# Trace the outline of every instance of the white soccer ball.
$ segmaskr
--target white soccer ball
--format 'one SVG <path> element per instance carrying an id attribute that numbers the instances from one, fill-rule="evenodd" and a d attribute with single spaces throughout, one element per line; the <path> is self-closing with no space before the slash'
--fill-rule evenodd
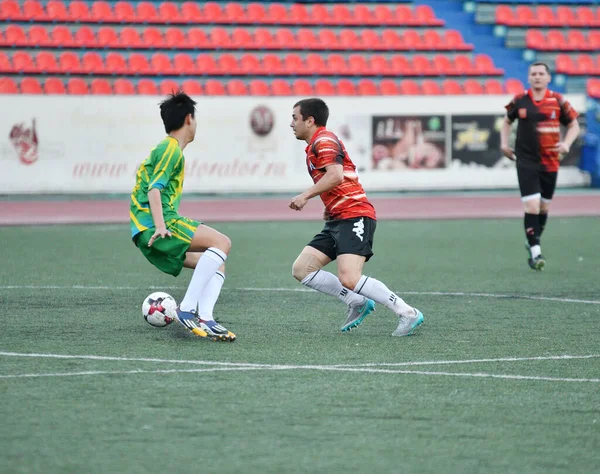
<path id="1" fill-rule="evenodd" d="M 172 296 L 164 292 L 155 292 L 147 296 L 142 305 L 142 313 L 146 321 L 151 325 L 157 327 L 163 327 L 172 323 L 176 316 L 177 303 Z"/>

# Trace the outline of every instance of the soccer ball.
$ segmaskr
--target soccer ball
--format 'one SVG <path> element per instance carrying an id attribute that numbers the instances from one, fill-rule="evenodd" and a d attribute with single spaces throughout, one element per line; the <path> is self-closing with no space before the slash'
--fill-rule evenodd
<path id="1" fill-rule="evenodd" d="M 170 295 L 164 292 L 154 292 L 145 299 L 142 305 L 142 313 L 146 321 L 151 325 L 157 327 L 163 327 L 172 323 L 176 316 L 176 312 L 177 304 L 174 298 Z"/>

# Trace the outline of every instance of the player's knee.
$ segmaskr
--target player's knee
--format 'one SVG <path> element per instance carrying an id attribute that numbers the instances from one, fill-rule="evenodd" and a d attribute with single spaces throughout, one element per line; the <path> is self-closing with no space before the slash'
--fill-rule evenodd
<path id="1" fill-rule="evenodd" d="M 534 199 L 524 202 L 524 209 L 527 214 L 539 214 L 540 212 L 540 202 L 537 200 L 532 200 Z"/>
<path id="2" fill-rule="evenodd" d="M 215 246 L 226 254 L 228 255 L 230 253 L 232 245 L 230 238 L 225 235 L 222 234 L 221 233 Z"/>
<path id="3" fill-rule="evenodd" d="M 297 280 L 301 282 L 308 274 L 307 266 L 305 265 L 300 257 L 298 257 L 292 266 L 292 276 Z"/>
<path id="4" fill-rule="evenodd" d="M 337 275 L 343 287 L 353 290 L 359 282 L 361 276 L 360 274 L 356 274 L 352 272 L 341 272 Z"/>
<path id="5" fill-rule="evenodd" d="M 313 255 L 305 253 L 301 253 L 298 257 L 293 264 L 292 269 L 292 274 L 294 278 L 301 282 L 310 274 L 319 270 L 322 268 L 323 264 Z"/>

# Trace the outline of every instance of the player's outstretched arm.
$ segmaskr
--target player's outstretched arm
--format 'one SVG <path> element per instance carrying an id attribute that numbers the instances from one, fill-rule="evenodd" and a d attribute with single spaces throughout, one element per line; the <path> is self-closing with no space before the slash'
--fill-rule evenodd
<path id="1" fill-rule="evenodd" d="M 339 185 L 343 180 L 343 166 L 339 164 L 326 166 L 326 171 L 322 178 L 310 188 L 303 193 L 294 197 L 289 204 L 289 208 L 299 211 L 305 206 L 308 200 L 332 189 Z"/>
<path id="2" fill-rule="evenodd" d="M 153 242 L 158 238 L 172 237 L 170 231 L 166 229 L 162 208 L 161 195 L 159 188 L 152 188 L 148 193 L 148 198 L 152 216 L 156 231 L 150 239 L 148 243 L 148 247 L 152 247 Z"/>

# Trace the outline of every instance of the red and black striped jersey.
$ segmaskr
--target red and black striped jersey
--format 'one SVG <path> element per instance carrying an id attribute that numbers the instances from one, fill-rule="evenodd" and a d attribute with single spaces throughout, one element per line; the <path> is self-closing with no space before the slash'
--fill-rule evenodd
<path id="1" fill-rule="evenodd" d="M 339 164 L 343 165 L 343 181 L 332 189 L 320 195 L 325 207 L 325 212 L 328 219 L 348 219 L 356 217 L 368 217 L 376 220 L 375 209 L 368 199 L 360 181 L 355 166 L 351 160 L 343 144 L 334 133 L 329 131 L 324 127 L 319 127 L 306 148 L 306 162 L 309 173 L 314 183 L 318 182 L 326 172 L 326 167 L 330 165 Z"/>
<path id="2" fill-rule="evenodd" d="M 567 125 L 577 118 L 578 114 L 567 100 L 561 94 L 547 89 L 545 96 L 540 101 L 535 101 L 531 89 L 517 95 L 506 105 L 507 117 L 511 122 L 518 119 L 517 135 L 515 147 L 515 153 L 517 157 L 517 165 L 532 168 L 536 168 L 553 172 L 558 171 L 560 163 L 558 150 L 556 144 L 560 142 L 560 125 Z"/>

